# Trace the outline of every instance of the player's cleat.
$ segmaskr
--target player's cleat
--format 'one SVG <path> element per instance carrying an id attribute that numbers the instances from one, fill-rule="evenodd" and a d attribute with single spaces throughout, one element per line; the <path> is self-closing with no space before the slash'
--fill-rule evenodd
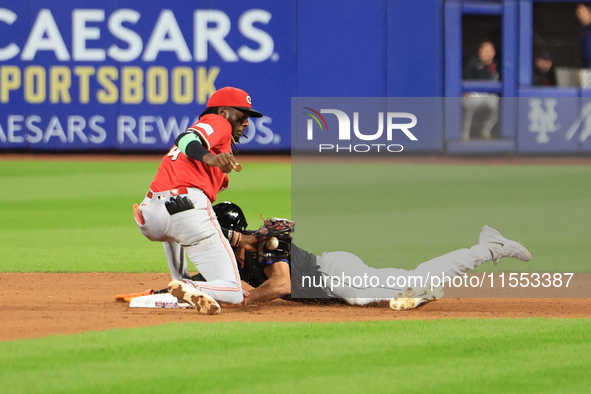
<path id="1" fill-rule="evenodd" d="M 482 229 L 479 238 L 479 244 L 480 244 L 486 247 L 491 251 L 492 259 L 496 265 L 502 257 L 512 257 L 524 261 L 528 261 L 532 258 L 532 254 L 527 248 L 516 241 L 510 240 L 506 238 L 497 230 L 485 225 Z"/>
<path id="2" fill-rule="evenodd" d="M 415 288 L 409 287 L 404 290 L 395 298 L 390 301 L 390 308 L 394 310 L 404 310 L 413 309 L 425 304 L 442 298 L 444 295 L 443 287 L 439 286 L 432 289 L 430 287 L 422 288 Z"/>
<path id="3" fill-rule="evenodd" d="M 168 288 L 169 293 L 178 299 L 179 303 L 183 301 L 189 304 L 199 312 L 199 313 L 209 315 L 216 315 L 221 313 L 221 308 L 217 301 L 207 294 L 197 289 L 193 283 L 191 282 L 180 280 L 174 280 L 169 283 Z"/>

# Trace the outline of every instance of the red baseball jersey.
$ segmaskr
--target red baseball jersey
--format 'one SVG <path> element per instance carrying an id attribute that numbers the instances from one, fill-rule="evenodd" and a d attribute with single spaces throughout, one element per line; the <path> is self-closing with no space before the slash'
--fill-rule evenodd
<path id="1" fill-rule="evenodd" d="M 160 192 L 183 187 L 200 188 L 213 203 L 216 199 L 218 192 L 227 188 L 229 183 L 229 177 L 217 167 L 212 167 L 202 162 L 189 158 L 175 145 L 163 158 L 162 162 L 150 187 L 151 191 Z M 232 131 L 231 124 L 222 116 L 215 114 L 206 114 L 187 130 L 197 133 L 207 150 L 217 155 L 223 152 L 231 153 Z"/>

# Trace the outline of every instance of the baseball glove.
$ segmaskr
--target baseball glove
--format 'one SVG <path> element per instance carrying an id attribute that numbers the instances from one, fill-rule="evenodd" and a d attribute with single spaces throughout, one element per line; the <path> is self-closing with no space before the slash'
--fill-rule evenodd
<path id="1" fill-rule="evenodd" d="M 286 219 L 278 218 L 265 219 L 263 224 L 254 234 L 259 241 L 258 255 L 268 261 L 274 261 L 286 258 L 290 255 L 292 236 L 292 232 L 294 232 L 295 222 Z"/>
<path id="2" fill-rule="evenodd" d="M 170 215 L 173 215 L 187 210 L 194 209 L 194 205 L 188 197 L 184 196 L 178 196 L 174 197 L 170 197 L 170 201 L 165 202 L 165 206 Z"/>

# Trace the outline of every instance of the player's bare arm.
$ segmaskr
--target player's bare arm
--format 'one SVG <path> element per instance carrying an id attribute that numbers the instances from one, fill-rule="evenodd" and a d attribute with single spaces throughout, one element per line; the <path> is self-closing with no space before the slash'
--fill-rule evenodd
<path id="1" fill-rule="evenodd" d="M 202 161 L 206 164 L 213 167 L 217 167 L 221 169 L 225 173 L 229 173 L 233 170 L 238 170 L 239 164 L 234 156 L 230 153 L 226 153 L 224 152 L 217 155 L 209 152 L 203 156 Z"/>
<path id="2" fill-rule="evenodd" d="M 239 241 L 237 248 L 238 249 L 244 249 L 244 250 L 249 252 L 256 253 L 258 250 L 258 246 L 259 240 L 253 235 L 242 234 L 242 236 Z"/>
<path id="3" fill-rule="evenodd" d="M 268 278 L 263 284 L 251 291 L 247 298 L 247 304 L 252 304 L 258 302 L 262 302 L 271 301 L 275 299 L 280 298 L 291 293 L 291 282 L 290 271 L 288 263 L 284 261 L 279 261 L 268 265 L 264 270 Z"/>

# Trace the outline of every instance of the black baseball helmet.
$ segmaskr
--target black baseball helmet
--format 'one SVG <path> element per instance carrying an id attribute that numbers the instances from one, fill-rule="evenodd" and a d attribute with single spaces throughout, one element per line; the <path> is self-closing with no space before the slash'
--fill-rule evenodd
<path id="1" fill-rule="evenodd" d="M 219 203 L 213 206 L 213 210 L 215 211 L 218 221 L 222 228 L 237 231 L 242 233 L 247 229 L 248 224 L 241 208 L 237 205 L 231 202 L 225 202 Z"/>

